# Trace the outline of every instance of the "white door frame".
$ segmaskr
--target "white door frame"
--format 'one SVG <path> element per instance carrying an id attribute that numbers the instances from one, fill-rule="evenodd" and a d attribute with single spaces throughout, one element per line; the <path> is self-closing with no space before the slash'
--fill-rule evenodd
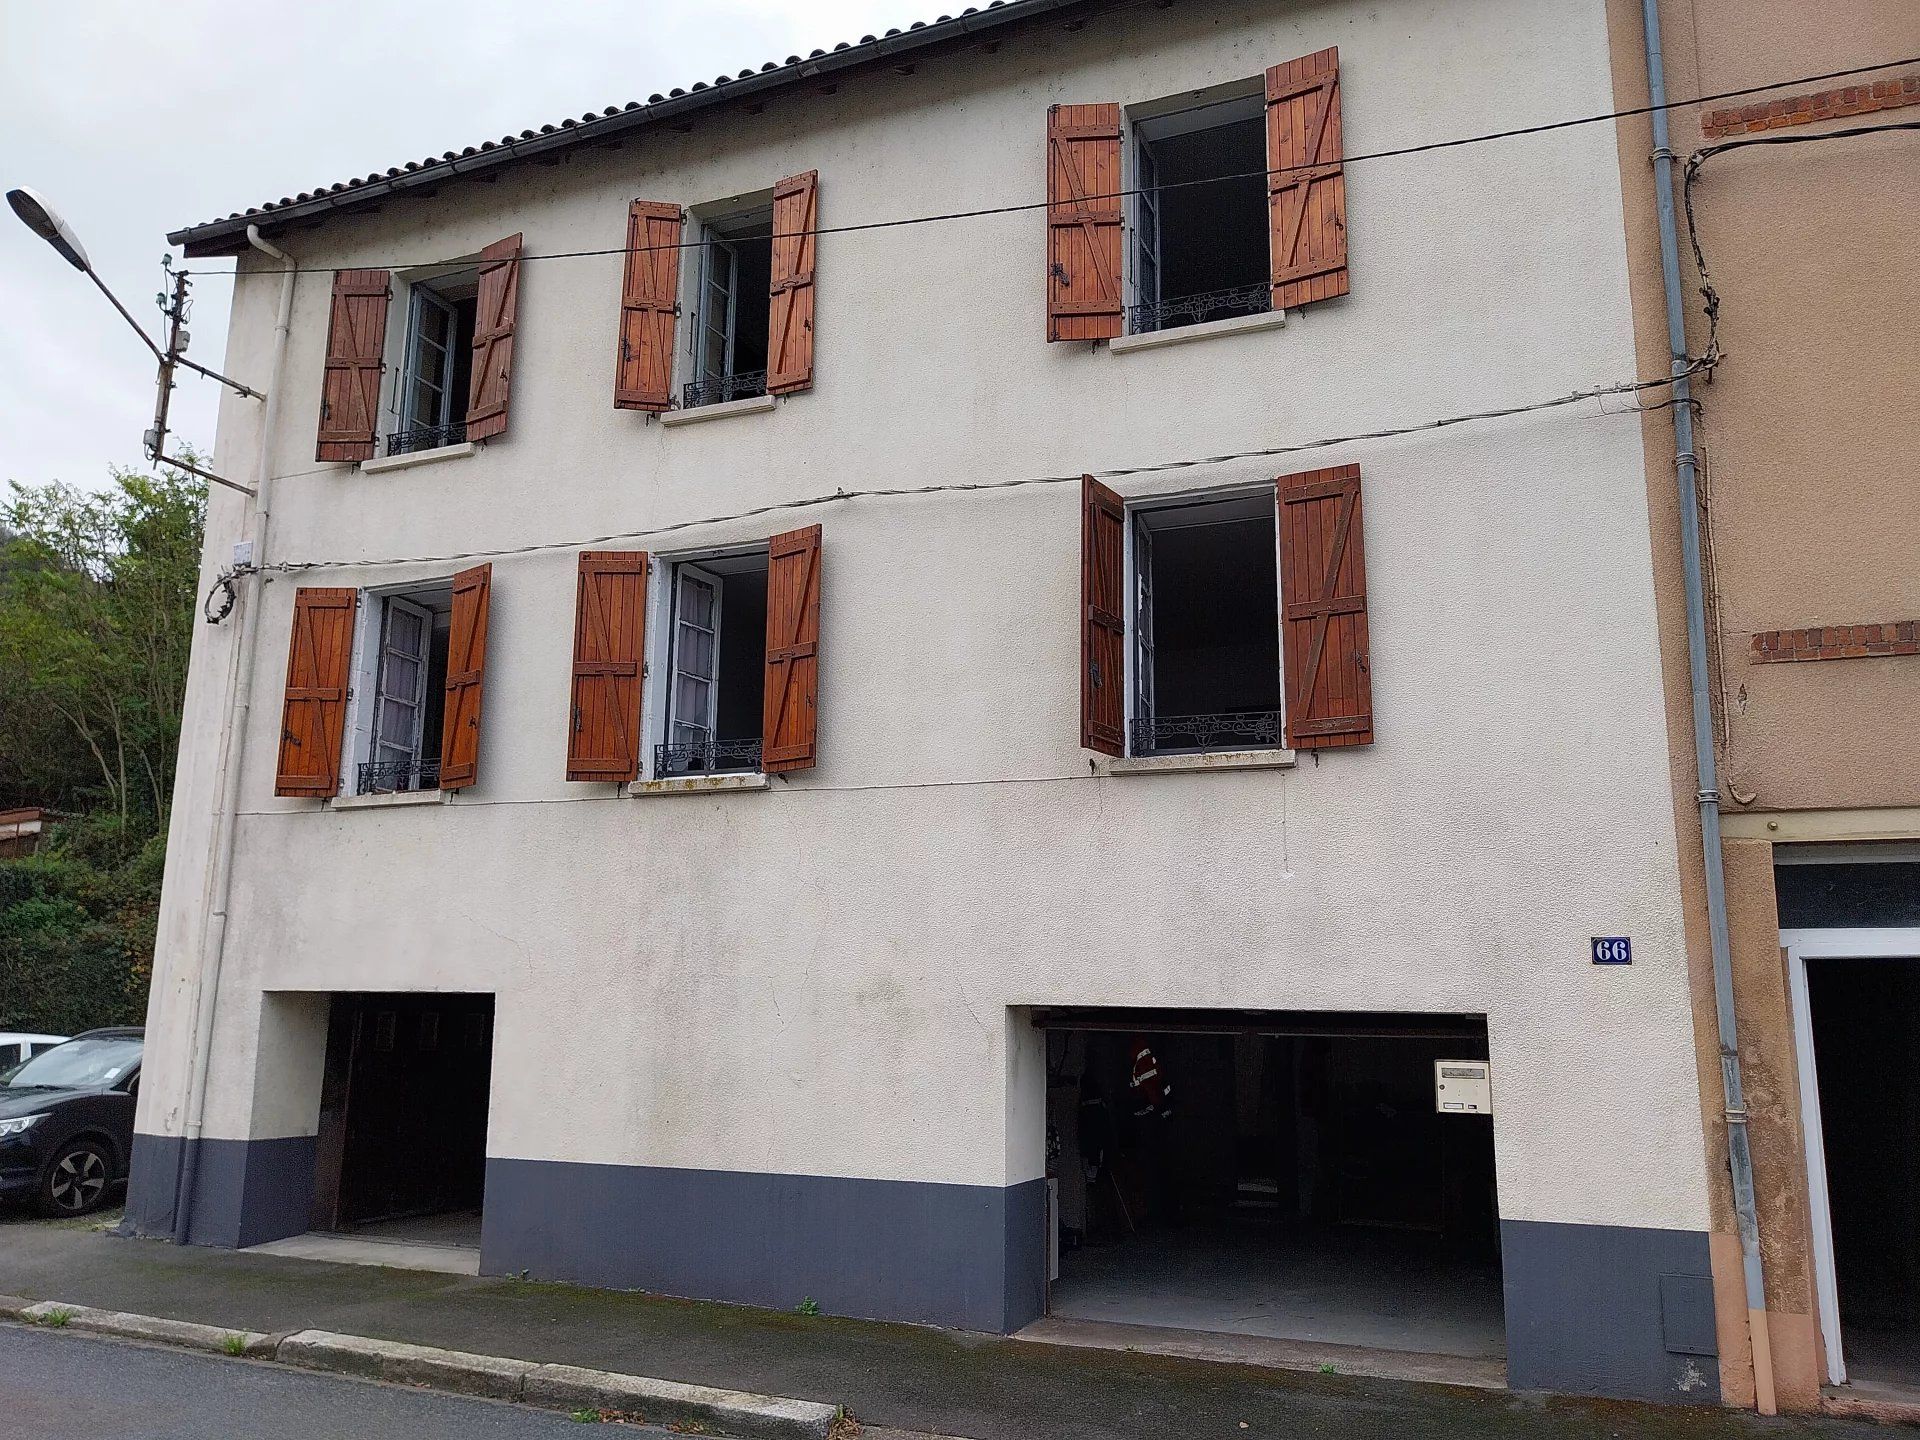
<path id="1" fill-rule="evenodd" d="M 1787 955 L 1793 1029 L 1801 1102 L 1816 1291 L 1829 1383 L 1837 1385 L 1847 1383 L 1842 1344 L 1827 1172 L 1807 979 L 1808 960 L 1878 958 L 1913 958 L 1920 963 L 1920 927 L 1784 928 L 1779 935 Z"/>

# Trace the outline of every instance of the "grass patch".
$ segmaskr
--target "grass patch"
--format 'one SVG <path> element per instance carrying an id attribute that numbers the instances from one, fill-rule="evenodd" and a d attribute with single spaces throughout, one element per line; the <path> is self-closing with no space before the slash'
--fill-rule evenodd
<path id="1" fill-rule="evenodd" d="M 238 1357 L 244 1354 L 247 1342 L 244 1335 L 236 1333 L 225 1335 L 223 1342 L 223 1347 L 226 1354 L 230 1356 Z"/>
<path id="2" fill-rule="evenodd" d="M 70 1322 L 74 1313 L 71 1309 L 57 1308 L 44 1313 L 40 1323 L 51 1328 L 63 1328 Z"/>
<path id="3" fill-rule="evenodd" d="M 820 1307 L 816 1299 L 808 1295 L 795 1308 L 795 1313 L 808 1316 L 818 1316 L 821 1312 Z"/>

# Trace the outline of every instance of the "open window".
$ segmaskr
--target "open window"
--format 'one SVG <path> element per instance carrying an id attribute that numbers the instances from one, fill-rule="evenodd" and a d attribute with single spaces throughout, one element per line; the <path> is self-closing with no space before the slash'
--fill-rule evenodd
<path id="1" fill-rule="evenodd" d="M 354 736 L 353 794 L 396 793 L 437 788 L 440 780 L 453 593 L 450 583 L 365 595 L 362 610 L 362 643 L 354 693 L 357 709 Z"/>
<path id="2" fill-rule="evenodd" d="M 405 317 L 391 395 L 386 450 L 387 454 L 413 453 L 466 441 L 473 352 L 478 310 L 479 268 L 467 267 L 422 276 L 402 286 L 396 301 Z"/>
<path id="3" fill-rule="evenodd" d="M 1127 511 L 1129 600 L 1127 661 L 1130 674 L 1128 753 L 1139 755 L 1278 747 L 1281 743 L 1282 692 L 1275 517 L 1271 490 L 1237 496 L 1139 505 Z"/>
<path id="4" fill-rule="evenodd" d="M 653 777 L 757 772 L 762 769 L 764 702 L 767 666 L 768 547 L 659 562 L 661 623 L 648 626 L 655 650 L 655 734 Z"/>
<path id="5" fill-rule="evenodd" d="M 767 394 L 769 355 L 769 295 L 772 276 L 774 213 L 770 202 L 734 209 L 700 220 L 699 264 L 693 268 L 694 295 L 691 309 L 689 378 L 681 389 L 683 409 Z"/>
<path id="6" fill-rule="evenodd" d="M 1176 101 L 1141 107 L 1130 116 L 1133 186 L 1131 253 L 1132 299 L 1127 330 L 1142 333 L 1265 312 L 1271 308 L 1266 122 L 1262 90 L 1258 78 L 1247 81 L 1241 93 L 1175 109 Z"/>

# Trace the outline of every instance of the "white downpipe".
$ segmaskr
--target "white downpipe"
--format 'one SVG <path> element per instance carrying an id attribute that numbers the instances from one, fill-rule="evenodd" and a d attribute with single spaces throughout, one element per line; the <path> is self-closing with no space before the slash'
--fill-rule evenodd
<path id="1" fill-rule="evenodd" d="M 248 735 L 264 574 L 258 568 L 248 577 L 239 608 L 240 631 L 235 648 L 228 712 L 221 736 L 221 760 L 215 818 L 215 862 L 210 879 L 207 916 L 196 973 L 194 1015 L 188 1058 L 189 1066 L 181 1161 L 175 1181 L 173 1241 L 185 1245 L 189 1234 L 211 1059 L 211 1045 L 225 951 L 240 782 Z M 266 561 L 271 492 L 271 454 L 290 328 L 296 266 L 292 256 L 263 238 L 256 225 L 248 224 L 247 238 L 251 246 L 282 263 L 283 273 L 269 380 L 260 433 L 251 520 L 254 566 Z"/>

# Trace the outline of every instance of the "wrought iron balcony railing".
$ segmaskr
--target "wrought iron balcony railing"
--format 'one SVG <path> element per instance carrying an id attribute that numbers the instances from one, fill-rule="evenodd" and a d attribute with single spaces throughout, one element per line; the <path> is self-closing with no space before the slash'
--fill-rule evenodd
<path id="1" fill-rule="evenodd" d="M 442 426 L 421 426 L 394 432 L 387 437 L 387 454 L 392 456 L 416 452 L 464 443 L 467 437 L 467 425 L 464 421 Z"/>
<path id="2" fill-rule="evenodd" d="M 1273 710 L 1132 719 L 1130 728 L 1131 754 L 1144 755 L 1235 749 L 1278 748 L 1282 742 L 1281 711 Z"/>
<path id="3" fill-rule="evenodd" d="M 1129 314 L 1129 333 L 1146 333 L 1209 321 L 1270 312 L 1272 307 L 1270 285 L 1261 283 L 1131 306 Z"/>
<path id="4" fill-rule="evenodd" d="M 364 762 L 357 767 L 356 794 L 400 793 L 438 788 L 440 761 L 435 760 L 416 760 Z"/>
<path id="5" fill-rule="evenodd" d="M 687 383 L 683 386 L 682 407 L 688 409 L 733 400 L 760 396 L 767 393 L 767 370 L 762 370 L 712 377 Z"/>
<path id="6" fill-rule="evenodd" d="M 690 744 L 656 744 L 654 772 L 656 776 L 748 772 L 757 771 L 761 767 L 762 740 L 755 738 L 750 740 L 718 741 Z"/>

